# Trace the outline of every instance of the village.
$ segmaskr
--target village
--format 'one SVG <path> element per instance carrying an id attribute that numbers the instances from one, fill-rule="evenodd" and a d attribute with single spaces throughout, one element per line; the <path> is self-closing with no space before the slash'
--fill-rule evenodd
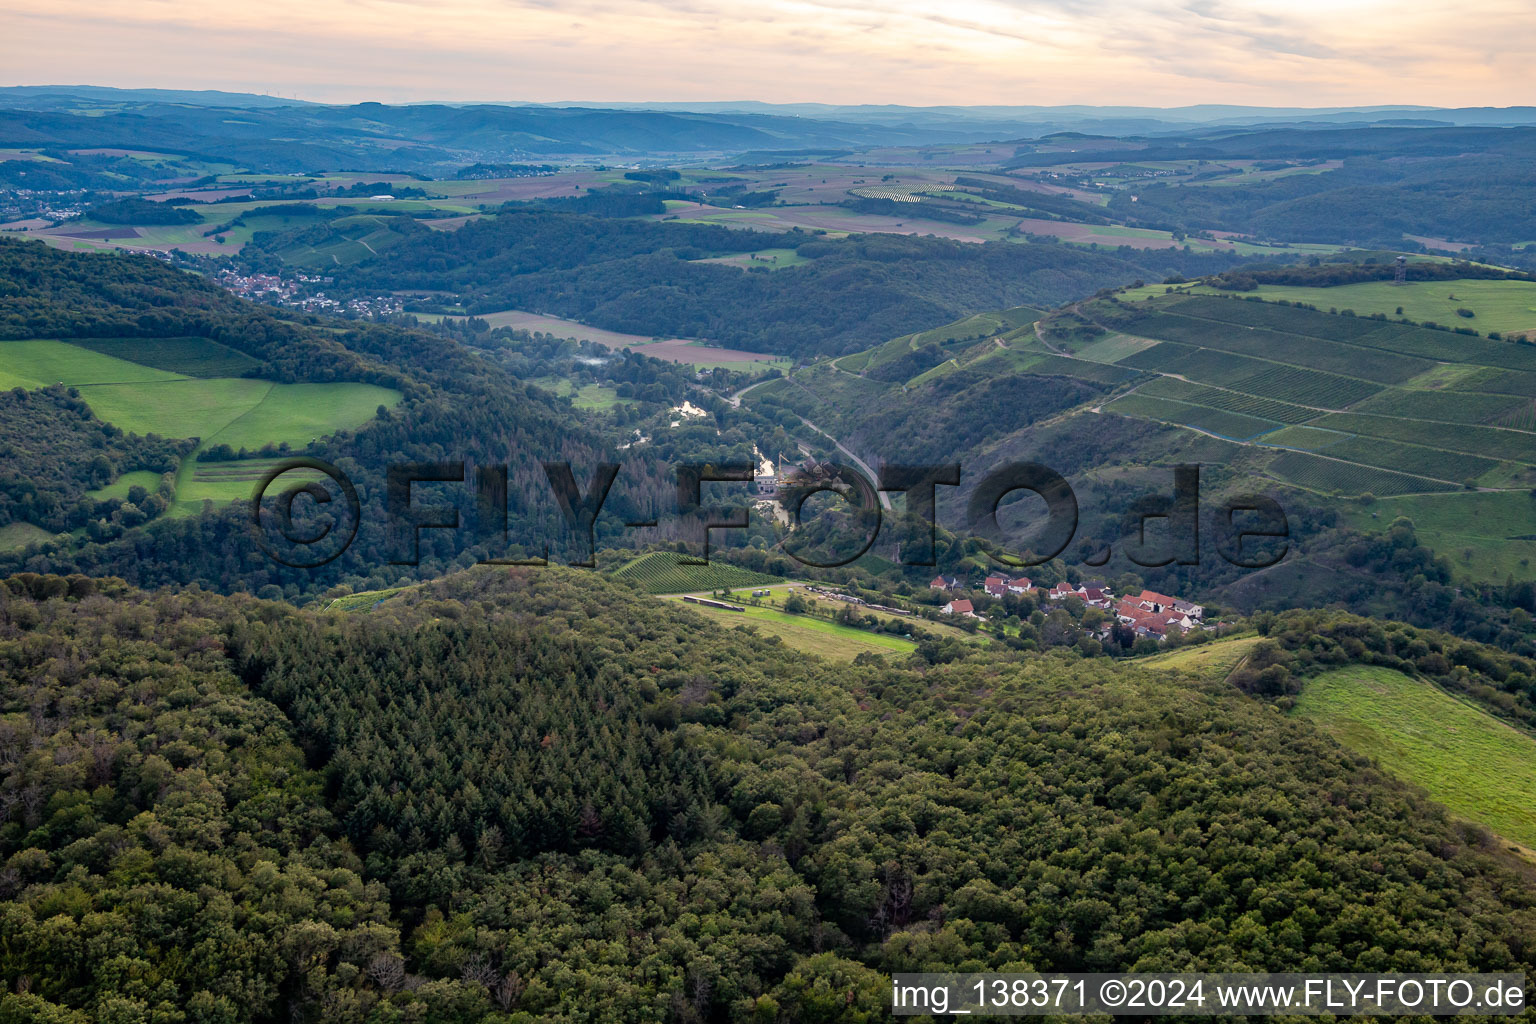
<path id="1" fill-rule="evenodd" d="M 975 600 L 962 594 L 977 591 L 999 600 L 1012 596 L 1032 596 L 1041 608 L 1076 598 L 1087 608 L 1097 608 L 1107 613 L 1107 620 L 1092 633 L 1101 641 L 1108 639 L 1117 624 L 1126 627 L 1136 636 L 1162 642 L 1171 634 L 1208 629 L 1203 605 L 1143 588 L 1136 593 L 1116 596 L 1108 583 L 1096 579 L 1074 583 L 1063 581 L 1047 587 L 1036 585 L 1030 578 L 988 574 L 979 584 L 955 575 L 938 575 L 929 582 L 930 590 L 951 592 L 954 596 L 936 610 L 941 614 L 986 623 L 987 617 L 977 611 Z M 785 517 L 777 500 L 782 479 L 813 473 L 816 464 L 809 461 L 799 466 L 789 466 L 780 453 L 778 467 L 754 446 L 753 455 L 760 465 L 756 479 L 759 507 L 776 516 Z M 911 610 L 869 603 L 860 598 L 829 589 L 811 586 L 805 589 L 819 596 L 897 615 L 912 615 Z"/>
<path id="2" fill-rule="evenodd" d="M 1108 584 L 1100 581 L 1060 582 L 1048 588 L 1038 587 L 1028 577 L 987 576 L 979 588 L 955 576 L 939 575 L 930 582 L 929 589 L 956 592 L 979 589 L 992 597 L 1001 599 L 1011 595 L 1030 595 L 1056 604 L 1075 597 L 1086 606 L 1102 609 L 1112 614 L 1113 620 L 1101 628 L 1101 639 L 1108 635 L 1115 622 L 1122 623 L 1137 635 L 1163 640 L 1174 630 L 1181 632 L 1205 628 L 1203 607 L 1198 604 L 1144 589 L 1134 595 L 1124 595 L 1116 598 Z M 971 599 L 956 597 L 941 607 L 941 613 L 985 621 L 984 617 L 977 613 Z"/>
<path id="3" fill-rule="evenodd" d="M 344 301 L 328 297 L 324 291 L 307 292 L 311 286 L 332 283 L 333 277 L 301 274 L 289 277 L 267 273 L 244 274 L 225 268 L 214 277 L 218 283 L 239 296 L 274 305 L 357 318 L 366 318 L 402 313 L 404 300 L 392 295 L 354 298 Z"/>

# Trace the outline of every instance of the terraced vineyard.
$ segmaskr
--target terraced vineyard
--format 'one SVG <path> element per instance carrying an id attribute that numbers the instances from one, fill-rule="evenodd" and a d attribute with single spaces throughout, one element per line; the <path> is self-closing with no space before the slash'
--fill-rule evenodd
<path id="1" fill-rule="evenodd" d="M 1095 301 L 1081 310 L 1113 334 L 1078 350 L 1076 359 L 1102 362 L 1152 375 L 1104 406 L 1104 411 L 1180 425 L 1263 449 L 1285 449 L 1267 462 L 1267 472 L 1280 480 L 1315 491 L 1348 496 L 1426 494 L 1470 488 L 1528 488 L 1536 478 L 1536 346 L 1387 321 L 1229 297 L 1177 295 L 1121 304 Z"/>
<path id="2" fill-rule="evenodd" d="M 1232 440 L 1246 440 L 1274 430 L 1281 425 L 1277 422 L 1187 403 L 1142 395 L 1137 393 L 1119 399 L 1105 406 L 1107 411 L 1175 422 Z"/>
<path id="3" fill-rule="evenodd" d="M 616 577 L 637 582 L 647 593 L 658 594 L 742 588 L 784 582 L 781 578 L 718 562 L 697 566 L 679 564 L 680 555 L 673 552 L 653 552 L 637 558 L 616 571 Z"/>
<path id="4" fill-rule="evenodd" d="M 854 374 L 868 374 L 908 357 L 913 353 L 928 346 L 937 346 L 949 357 L 982 340 L 1003 335 L 1004 341 L 1018 336 L 1039 317 L 1040 311 L 1030 307 L 1021 306 L 999 311 L 980 313 L 938 328 L 896 338 L 872 349 L 842 357 L 834 362 L 837 369 Z"/>
<path id="5" fill-rule="evenodd" d="M 1269 470 L 1282 480 L 1316 491 L 1358 495 L 1363 494 L 1389 495 L 1454 490 L 1454 485 L 1413 476 L 1321 457 L 1302 452 L 1287 452 L 1270 463 Z"/>
<path id="6" fill-rule="evenodd" d="M 943 389 L 943 378 L 963 371 L 978 395 L 992 380 L 1020 376 L 1069 376 L 1093 382 L 1106 391 L 1080 408 L 1187 427 L 1195 432 L 1169 447 L 1163 433 L 1157 451 L 1127 452 L 1134 458 L 1221 463 L 1329 498 L 1344 497 L 1350 519 L 1367 530 L 1387 525 L 1399 504 L 1417 494 L 1440 504 L 1519 496 L 1521 501 L 1494 518 L 1473 516 L 1473 526 L 1433 530 L 1434 547 L 1483 579 L 1536 578 L 1536 499 L 1523 503 L 1536 489 L 1536 345 L 1234 297 L 1174 294 L 1145 296 L 1134 302 L 1093 300 L 1033 321 L 1034 311 L 1021 309 L 976 316 L 803 369 L 753 390 L 753 400 L 784 407 L 858 446 L 860 418 L 847 411 L 899 407 L 925 387 Z M 968 436 L 949 423 L 946 440 Z"/>
<path id="7" fill-rule="evenodd" d="M 1176 378 L 1160 377 L 1138 388 L 1138 394 L 1150 395 L 1290 424 L 1301 423 L 1316 417 L 1316 411 L 1287 403 L 1229 390 L 1197 385 Z"/>

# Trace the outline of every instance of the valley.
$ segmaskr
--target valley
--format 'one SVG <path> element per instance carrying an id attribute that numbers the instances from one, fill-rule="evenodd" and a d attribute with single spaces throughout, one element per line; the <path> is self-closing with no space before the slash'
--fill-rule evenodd
<path id="1" fill-rule="evenodd" d="M 864 1024 L 890 1016 L 892 975 L 913 971 L 1534 973 L 1536 943 L 1536 261 L 1530 246 L 1536 111 L 1519 107 L 1058 107 L 781 103 L 317 103 L 276 96 L 59 86 L 0 88 L 0 1022 Z M 939 62 L 962 30 L 944 27 L 922 59 Z M 815 82 L 786 54 L 779 83 Z M 564 88 L 545 62 L 518 79 Z"/>

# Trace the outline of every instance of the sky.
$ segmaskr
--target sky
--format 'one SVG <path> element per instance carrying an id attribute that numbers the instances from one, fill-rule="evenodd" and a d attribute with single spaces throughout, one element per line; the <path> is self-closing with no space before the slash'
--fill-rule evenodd
<path id="1" fill-rule="evenodd" d="M 5 0 L 0 25 L 8 44 L 0 85 L 78 84 L 258 92 L 323 102 L 503 101 L 555 102 L 748 100 L 837 103 L 1176 106 L 1203 102 L 1274 106 L 1339 106 L 1400 103 L 1439 106 L 1504 106 L 1536 102 L 1536 3 L 1527 0 L 814 0 L 239 0 Z"/>

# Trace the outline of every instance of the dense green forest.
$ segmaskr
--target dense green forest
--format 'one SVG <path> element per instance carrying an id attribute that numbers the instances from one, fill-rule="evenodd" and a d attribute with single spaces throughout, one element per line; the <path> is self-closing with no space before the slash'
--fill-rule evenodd
<path id="1" fill-rule="evenodd" d="M 96 418 L 74 389 L 54 387 L 29 391 L 18 388 L 0 393 L 0 526 L 22 521 L 53 531 L 69 530 L 108 516 L 117 527 L 133 527 L 165 511 L 166 497 L 142 487 L 122 498 L 94 499 L 85 492 L 104 487 L 128 472 L 173 473 L 192 447 L 189 442 L 128 434 Z"/>
<path id="2" fill-rule="evenodd" d="M 258 361 L 262 376 L 301 380 L 363 380 L 400 388 L 406 400 L 356 430 L 314 443 L 306 451 L 344 468 L 360 489 L 362 520 L 357 539 L 341 558 L 315 571 L 280 565 L 254 542 L 243 504 L 209 507 L 198 515 L 163 517 L 160 487 L 99 501 L 83 494 L 133 468 L 164 472 L 165 461 L 113 454 L 143 444 L 126 438 L 67 459 L 73 484 L 44 485 L 34 464 L 53 450 L 39 443 L 43 405 L 11 397 L 5 407 L 30 416 L 11 433 L 14 459 L 34 458 L 0 481 L 11 518 L 55 529 L 88 527 L 72 541 L 0 554 L 0 570 L 117 575 L 143 587 L 188 584 L 304 601 L 343 583 L 357 590 L 384 588 L 487 558 L 537 556 L 547 540 L 558 561 L 568 539 L 540 460 L 569 458 L 584 488 L 590 468 L 617 445 L 647 435 L 648 443 L 622 452 L 623 469 L 598 524 L 598 545 L 639 546 L 677 539 L 674 526 L 639 533 L 623 526 L 673 508 L 672 462 L 740 459 L 752 451 L 795 452 L 803 444 L 819 458 L 844 458 L 808 419 L 870 458 L 966 462 L 968 483 L 1004 459 L 1046 455 L 1051 466 L 1075 479 L 1084 520 L 1071 559 L 1087 559 L 1122 532 L 1121 512 L 1143 495 L 1167 489 L 1167 467 L 1182 460 L 1203 463 L 1212 494 L 1243 482 L 1240 448 L 1142 420 L 1062 414 L 1098 401 L 1109 385 L 1062 374 L 1055 363 L 1020 373 L 1007 358 L 979 362 L 905 390 L 895 380 L 930 369 L 962 348 L 937 340 L 871 369 L 864 378 L 829 370 L 761 385 L 737 408 L 718 396 L 740 387 L 741 378 L 719 369 L 702 382 L 690 369 L 630 352 L 617 357 L 595 346 L 488 328 L 474 319 L 429 331 L 394 324 L 338 323 L 243 302 L 195 277 L 146 258 L 66 255 L 33 243 L 0 245 L 12 291 L 0 299 L 0 317 L 12 335 L 208 335 Z M 1515 621 L 1522 598 L 1506 587 L 1463 585 L 1447 561 L 1419 544 L 1411 525 L 1364 537 L 1313 495 L 1287 498 L 1298 557 L 1257 576 L 1210 556 L 1198 567 L 1133 568 L 1147 586 L 1205 597 L 1241 612 L 1337 602 L 1359 613 L 1396 616 L 1518 651 L 1531 644 L 1529 621 Z M 431 462 L 467 459 L 465 485 L 441 490 L 460 509 L 461 529 L 422 531 L 418 565 L 393 564 L 400 551 L 386 527 L 384 476 L 390 464 Z M 962 528 L 965 496 L 941 488 L 940 566 L 946 570 L 983 569 L 994 565 Z M 480 530 L 471 475 L 480 464 L 508 466 L 507 532 L 501 540 Z M 771 524 L 754 515 L 752 530 L 716 533 L 720 556 L 762 567 L 779 543 Z M 925 583 L 924 568 L 894 568 L 895 545 L 883 539 L 866 571 L 831 572 L 834 578 L 880 577 L 884 586 Z M 537 383 L 552 380 L 605 389 L 614 404 L 605 412 L 582 411 Z M 669 410 L 687 398 L 707 414 L 679 421 Z M 105 438 L 73 405 L 66 422 Z M 153 452 L 179 452 L 184 442 L 165 441 Z"/>
<path id="3" fill-rule="evenodd" d="M 1532 129 L 1145 124 L 1143 136 L 995 132 L 997 153 L 894 120 L 506 107 L 258 105 L 249 110 L 70 93 L 0 107 L 1 195 L 109 225 L 186 226 L 205 253 L 252 237 L 239 256 L 90 254 L 0 238 L 0 353 L 49 352 L 0 399 L 0 774 L 0 1024 L 576 1024 L 858 1024 L 887 1018 L 894 971 L 1536 972 L 1536 865 L 1476 804 L 1449 810 L 1305 708 L 1314 679 L 1363 665 L 1486 713 L 1516 760 L 1536 733 L 1536 576 L 1474 572 L 1433 519 L 1391 502 L 1486 498 L 1496 542 L 1519 545 L 1536 500 L 1536 350 L 1452 282 L 1524 277 L 1496 266 L 1416 258 L 1406 273 L 1450 302 L 1454 328 L 1330 308 L 1327 287 L 1390 280 L 1404 233 L 1486 242 L 1468 257 L 1529 241 Z M 291 454 L 337 466 L 356 490 L 356 538 L 333 560 L 311 569 L 234 494 Z M 790 555 L 837 556 L 882 513 L 833 498 L 854 462 L 958 465 L 958 484 L 938 488 L 933 565 L 904 565 L 901 494 L 864 559 L 820 569 Z M 1008 542 L 977 534 L 968 506 L 993 468 L 1038 461 L 1072 481 L 1075 537 L 1018 592 L 978 582 L 1042 537 L 1022 491 L 1001 504 Z M 267 412 L 299 433 L 130 433 L 112 422 L 112 398 L 206 403 L 301 384 Z M 503 309 L 546 313 L 644 337 L 695 338 L 789 358 L 696 365 L 493 323 Z M 738 474 L 700 488 L 700 504 L 750 508 L 746 528 L 705 531 L 715 567 L 690 575 L 678 465 L 770 462 L 783 505 Z M 1042 593 L 1060 581 L 1202 602 L 1204 626 L 1161 638 L 1084 599 Z M 1258 571 L 1230 560 L 1231 497 L 1258 490 L 1284 505 L 1288 529 L 1255 545 L 1286 557 Z M 1201 470 L 1192 558 L 1138 561 L 1129 552 L 1180 543 L 1165 498 L 1189 465 Z M 618 464 L 589 552 L 555 497 L 561 462 L 580 491 Z M 887 215 L 988 242 L 790 226 L 858 222 Z M 369 384 L 355 417 L 308 430 L 303 407 Z M 268 306 L 234 296 L 224 270 L 282 275 Z M 299 502 L 298 528 L 349 525 L 343 502 Z M 435 527 L 398 529 L 398 468 L 419 477 L 403 494 Z M 655 166 L 654 147 L 710 153 L 710 168 Z M 911 146 L 913 167 L 865 163 L 861 146 Z M 1319 301 L 1259 302 L 1269 285 L 1319 288 Z M 1525 801 L 1521 784 L 1478 779 L 1491 801 Z M 1306 241 L 1373 245 L 1367 252 L 1285 252 Z M 793 534 L 776 515 L 820 487 Z M 715 591 L 724 607 L 682 603 L 688 586 Z M 1414 743 L 1412 728 L 1383 724 L 1383 743 Z M 179 151 L 132 159 L 124 144 Z"/>
<path id="4" fill-rule="evenodd" d="M 884 1014 L 886 973 L 915 969 L 1116 970 L 1525 970 L 1536 933 L 1536 884 L 1494 844 L 1314 731 L 1225 685 L 1084 660 L 979 654 L 939 667 L 874 660 L 835 670 L 744 631 L 722 632 L 683 609 L 649 601 L 588 572 L 483 569 L 447 578 L 360 613 L 325 613 L 197 592 L 147 594 L 110 581 L 23 575 L 0 586 L 0 748 L 4 754 L 0 943 L 7 1020 L 871 1020 Z"/>
<path id="5" fill-rule="evenodd" d="M 160 202 L 150 202 L 134 196 L 93 206 L 89 211 L 89 217 L 96 221 L 112 224 L 136 224 L 157 225 L 198 223 L 201 219 L 197 213 L 182 206 Z"/>
<path id="6" fill-rule="evenodd" d="M 239 589 L 298 597 L 320 591 L 344 579 L 381 585 L 516 550 L 535 550 L 542 538 L 559 539 L 561 521 L 539 461 L 566 458 L 582 466 L 599 461 L 603 440 L 554 395 L 519 379 L 513 371 L 450 336 L 383 324 L 329 324 L 246 302 L 193 275 L 142 257 L 65 254 L 34 243 L 0 242 L 0 331 L 11 337 L 203 337 L 258 360 L 256 375 L 280 381 L 358 381 L 398 388 L 406 399 L 358 429 L 315 442 L 306 451 L 346 469 L 364 497 L 360 534 L 345 556 L 319 573 L 280 565 L 252 541 L 246 503 L 205 509 L 201 515 L 157 519 L 127 536 L 101 530 L 45 553 L 18 551 L 1 555 L 9 567 L 122 576 L 146 586 L 194 583 L 222 590 Z M 390 565 L 398 550 L 386 532 L 386 475 L 389 465 L 438 462 L 446 458 L 509 467 L 507 530 L 505 538 L 465 532 L 428 534 L 420 566 Z M 0 490 L 10 508 L 52 509 L 64 501 L 68 510 L 47 512 L 63 526 L 80 525 L 68 517 L 103 515 L 96 509 L 85 510 L 69 490 L 52 499 L 37 499 L 36 460 L 49 454 L 33 437 L 8 438 L 17 470 L 0 475 Z M 118 470 L 161 467 L 143 441 L 130 442 L 147 453 L 134 461 L 106 453 Z M 635 506 L 616 495 L 613 515 L 619 518 Z M 12 397 L 5 408 L 24 411 L 43 408 Z M 117 476 L 96 466 L 91 488 Z M 72 476 L 92 472 L 93 453 Z M 156 451 L 182 451 L 178 443 L 160 442 Z M 644 494 L 648 481 L 642 472 L 635 491 Z M 59 439 L 61 457 L 73 451 Z"/>
<path id="7" fill-rule="evenodd" d="M 392 218 L 389 228 L 409 238 L 350 268 L 336 268 L 333 292 L 367 294 L 393 289 L 449 290 L 464 297 L 476 313 L 512 308 L 539 311 L 643 336 L 700 338 L 745 349 L 804 357 L 848 353 L 915 330 L 939 326 L 969 312 L 1025 304 L 1052 306 L 1134 279 L 1211 273 L 1233 265 L 1235 256 L 1167 250 L 1092 252 L 1068 246 L 1030 243 L 965 243 L 946 239 L 880 235 L 830 239 L 804 233 L 772 234 L 701 225 L 661 223 L 514 206 L 451 232 L 437 232 L 410 218 Z M 811 262 L 772 273 L 694 261 L 710 256 L 788 245 Z M 268 252 L 325 244 L 330 228 L 319 225 L 265 240 Z"/>

